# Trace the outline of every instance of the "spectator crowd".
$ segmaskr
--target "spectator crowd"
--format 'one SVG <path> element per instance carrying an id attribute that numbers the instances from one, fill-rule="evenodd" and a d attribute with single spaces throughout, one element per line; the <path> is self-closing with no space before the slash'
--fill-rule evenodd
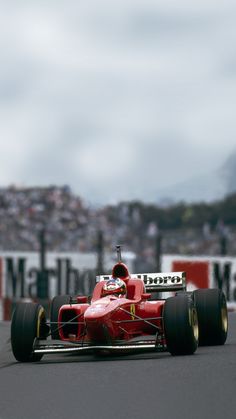
<path id="1" fill-rule="evenodd" d="M 122 203 L 101 208 L 94 208 L 86 204 L 81 197 L 75 195 L 68 186 L 60 187 L 56 186 L 23 188 L 12 186 L 0 189 L 0 250 L 5 251 L 13 250 L 18 251 L 37 251 L 39 247 L 39 234 L 44 229 L 46 233 L 47 251 L 75 251 L 85 252 L 96 251 L 98 232 L 102 231 L 105 250 L 112 250 L 117 243 L 122 243 L 127 251 L 132 251 L 149 262 L 150 265 L 155 264 L 156 248 L 157 242 L 161 247 L 161 251 L 166 254 L 217 255 L 221 254 L 236 255 L 236 228 L 225 226 L 223 221 L 219 219 L 215 226 L 210 225 L 207 221 L 199 228 L 186 227 L 163 229 L 160 225 L 158 218 L 144 218 L 138 204 Z"/>

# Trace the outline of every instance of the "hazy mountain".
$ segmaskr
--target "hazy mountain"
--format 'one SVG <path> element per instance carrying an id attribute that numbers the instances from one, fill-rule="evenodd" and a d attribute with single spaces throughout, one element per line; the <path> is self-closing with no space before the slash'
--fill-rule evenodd
<path id="1" fill-rule="evenodd" d="M 222 167 L 221 170 L 222 177 L 224 178 L 226 186 L 226 192 L 227 194 L 236 191 L 236 180 L 235 182 L 236 176 L 236 150 L 235 152 L 231 154 Z"/>
<path id="2" fill-rule="evenodd" d="M 211 173 L 191 178 L 184 182 L 178 183 L 164 190 L 159 190 L 157 201 L 161 204 L 166 204 L 173 203 L 177 201 L 196 202 L 204 201 L 209 202 L 220 199 L 236 190 L 236 151 L 231 154 L 222 166 L 217 170 Z"/>

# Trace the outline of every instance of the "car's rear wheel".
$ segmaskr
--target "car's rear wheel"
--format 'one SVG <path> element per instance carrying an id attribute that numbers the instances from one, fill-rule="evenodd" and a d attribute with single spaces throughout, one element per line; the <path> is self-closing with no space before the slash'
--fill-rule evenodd
<path id="1" fill-rule="evenodd" d="M 221 290 L 217 289 L 200 289 L 195 291 L 194 292 L 194 298 L 196 306 L 199 324 L 199 344 L 204 346 L 209 345 L 223 345 L 226 341 L 228 329 L 228 319 L 227 306 L 226 299 L 224 294 Z"/>
<path id="2" fill-rule="evenodd" d="M 171 297 L 166 300 L 164 307 L 163 319 L 166 342 L 168 351 L 173 355 L 186 355 L 193 354 L 196 350 L 198 346 L 198 322 L 196 309 L 192 300 L 186 295 L 178 295 L 180 296 Z"/>
<path id="3" fill-rule="evenodd" d="M 33 354 L 33 347 L 34 341 L 36 337 L 41 338 L 46 338 L 47 330 L 45 312 L 44 308 L 40 304 L 32 303 L 18 303 L 13 314 L 11 326 L 11 344 L 13 353 L 16 359 L 21 362 L 29 362 L 38 361 L 42 358 L 43 354 Z"/>
<path id="4" fill-rule="evenodd" d="M 50 312 L 50 313 L 51 335 L 52 339 L 60 339 L 60 337 L 58 327 L 58 319 L 59 311 L 62 306 L 66 304 L 69 304 L 70 302 L 71 297 L 68 295 L 61 295 L 53 298 L 51 303 Z"/>

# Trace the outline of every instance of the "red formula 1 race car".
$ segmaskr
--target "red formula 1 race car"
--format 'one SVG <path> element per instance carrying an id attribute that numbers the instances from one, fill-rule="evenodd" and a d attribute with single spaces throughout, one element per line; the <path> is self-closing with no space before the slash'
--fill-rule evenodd
<path id="1" fill-rule="evenodd" d="M 51 304 L 50 319 L 47 323 L 44 307 L 36 303 L 19 303 L 13 314 L 11 329 L 11 338 L 12 350 L 16 360 L 22 362 L 37 361 L 41 359 L 44 354 L 65 353 L 72 353 L 77 354 L 87 351 L 110 353 L 120 353 L 136 351 L 168 351 L 173 355 L 186 355 L 193 354 L 199 345 L 223 345 L 226 341 L 228 326 L 227 308 L 224 294 L 218 289 L 201 289 L 191 292 L 186 291 L 185 272 L 139 274 L 130 276 L 127 266 L 121 261 L 120 252 L 120 247 L 117 246 L 119 260 L 112 269 L 112 274 L 99 276 L 91 298 L 80 296 L 76 297 L 64 296 L 54 297 Z"/>

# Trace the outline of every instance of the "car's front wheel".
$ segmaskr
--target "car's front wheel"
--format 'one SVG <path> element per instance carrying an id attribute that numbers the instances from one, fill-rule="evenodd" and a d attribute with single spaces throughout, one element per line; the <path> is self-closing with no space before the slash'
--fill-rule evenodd
<path id="1" fill-rule="evenodd" d="M 192 300 L 186 295 L 180 295 L 168 298 L 165 303 L 163 316 L 164 330 L 166 341 L 168 351 L 173 355 L 186 355 L 193 354 L 196 350 L 198 346 L 198 322 L 196 309 Z"/>
<path id="2" fill-rule="evenodd" d="M 38 361 L 42 358 L 43 354 L 33 354 L 33 346 L 35 338 L 46 338 L 47 331 L 45 311 L 43 307 L 39 304 L 33 303 L 18 303 L 13 314 L 11 326 L 11 344 L 13 353 L 16 359 L 21 362 L 29 362 Z"/>

